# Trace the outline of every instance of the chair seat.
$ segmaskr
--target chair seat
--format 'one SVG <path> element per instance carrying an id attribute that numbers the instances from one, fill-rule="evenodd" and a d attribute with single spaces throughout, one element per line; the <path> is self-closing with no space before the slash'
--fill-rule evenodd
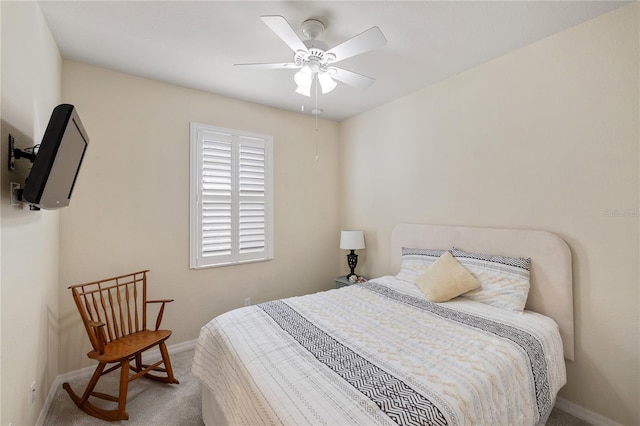
<path id="1" fill-rule="evenodd" d="M 146 350 L 169 338 L 172 333 L 170 330 L 145 330 L 122 337 L 105 345 L 103 355 L 96 351 L 92 351 L 87 354 L 88 357 L 102 362 L 108 363 L 117 362 L 124 359 Z"/>

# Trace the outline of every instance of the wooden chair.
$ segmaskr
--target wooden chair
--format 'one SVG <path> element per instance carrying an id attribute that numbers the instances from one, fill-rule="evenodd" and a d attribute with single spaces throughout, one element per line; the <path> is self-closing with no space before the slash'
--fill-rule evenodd
<path id="1" fill-rule="evenodd" d="M 93 349 L 86 355 L 99 362 L 81 398 L 73 391 L 68 382 L 62 385 L 76 405 L 88 414 L 107 421 L 120 420 L 127 420 L 126 404 L 128 384 L 132 380 L 142 377 L 168 383 L 179 383 L 174 376 L 165 343 L 172 333 L 170 330 L 159 330 L 166 302 L 174 301 L 169 299 L 157 300 L 147 300 L 147 270 L 139 272 L 68 287 L 70 288 Z M 119 396 L 115 396 L 93 391 L 100 377 L 121 367 L 120 377 Z M 155 330 L 148 330 L 146 320 L 147 304 L 161 304 L 155 324 Z M 159 347 L 162 360 L 150 365 L 142 364 L 142 353 L 155 346 Z M 94 397 L 110 401 L 117 402 L 117 409 L 109 410 L 98 407 L 89 402 L 89 397 Z M 151 374 L 152 370 L 166 373 L 161 376 Z M 133 375 L 129 376 L 129 370 L 134 371 Z M 116 364 L 106 369 L 108 364 Z"/>

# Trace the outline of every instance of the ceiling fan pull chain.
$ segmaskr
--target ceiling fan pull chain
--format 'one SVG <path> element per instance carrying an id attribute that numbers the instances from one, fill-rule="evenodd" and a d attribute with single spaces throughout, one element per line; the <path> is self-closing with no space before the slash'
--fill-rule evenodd
<path id="1" fill-rule="evenodd" d="M 318 83 L 316 80 L 315 89 L 315 161 L 317 164 L 318 160 L 318 117 L 319 113 L 318 104 Z"/>

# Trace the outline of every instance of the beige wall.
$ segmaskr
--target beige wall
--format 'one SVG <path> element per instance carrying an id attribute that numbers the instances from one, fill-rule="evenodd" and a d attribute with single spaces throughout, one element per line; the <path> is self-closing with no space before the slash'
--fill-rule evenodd
<path id="1" fill-rule="evenodd" d="M 315 122 L 313 118 L 118 73 L 74 62 L 63 61 L 63 100 L 76 105 L 90 138 L 89 147 L 70 206 L 61 211 L 60 230 L 60 372 L 64 373 L 89 364 L 85 356 L 87 343 L 66 285 L 73 284 L 143 269 L 151 269 L 151 296 L 176 299 L 166 310 L 163 325 L 175 331 L 168 344 L 197 339 L 200 327 L 218 314 L 242 306 L 245 297 L 251 297 L 252 303 L 330 289 L 338 272 L 335 255 L 338 245 L 338 123 L 319 120 L 319 161 L 315 162 Z M 269 134 L 274 136 L 275 240 L 273 261 L 202 270 L 189 270 L 189 121 Z"/>
<path id="2" fill-rule="evenodd" d="M 48 211 L 32 212 L 9 206 L 9 181 L 22 182 L 28 165 L 28 160 L 18 160 L 17 166 L 24 172 L 8 173 L 6 165 L 8 132 L 14 136 L 18 147 L 27 147 L 40 142 L 53 107 L 61 100 L 61 57 L 36 2 L 0 2 L 2 22 L 1 102 L 2 108 L 0 139 L 2 148 L 0 152 L 1 174 L 0 197 L 2 266 L 0 287 L 1 295 L 2 396 L 0 423 L 19 425 L 34 424 L 57 374 L 58 270 L 58 213 Z M 30 404 L 29 387 L 36 381 L 36 402 Z"/>
<path id="3" fill-rule="evenodd" d="M 370 277 L 389 273 L 389 236 L 394 225 L 403 222 L 545 229 L 558 233 L 571 245 L 574 263 L 574 289 L 576 332 L 576 362 L 568 362 L 568 383 L 559 396 L 592 411 L 624 424 L 639 424 L 639 270 L 639 208 L 638 7 L 636 3 L 534 44 L 340 124 L 341 153 L 342 166 L 341 226 L 364 228 L 368 246 L 362 272 Z M 617 209 L 624 216 L 613 217 Z"/>

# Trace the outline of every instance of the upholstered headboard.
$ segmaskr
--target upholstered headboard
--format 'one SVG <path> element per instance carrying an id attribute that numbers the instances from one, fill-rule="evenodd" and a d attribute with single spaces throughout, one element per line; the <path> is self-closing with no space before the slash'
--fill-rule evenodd
<path id="1" fill-rule="evenodd" d="M 563 344 L 565 359 L 574 360 L 574 334 L 571 255 L 569 247 L 564 240 L 555 234 L 545 231 L 432 225 L 417 224 L 400 224 L 395 227 L 392 233 L 391 242 L 392 274 L 400 271 L 402 247 L 419 248 L 449 249 L 453 246 L 466 251 L 517 257 L 531 257 L 531 286 L 525 309 L 543 314 L 553 319 L 558 324 Z"/>

